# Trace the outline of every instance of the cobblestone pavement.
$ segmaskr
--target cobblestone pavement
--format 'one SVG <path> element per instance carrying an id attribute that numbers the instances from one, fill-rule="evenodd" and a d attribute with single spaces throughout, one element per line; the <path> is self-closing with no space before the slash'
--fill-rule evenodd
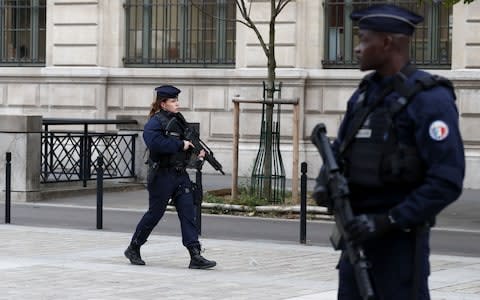
<path id="1" fill-rule="evenodd" d="M 258 241 L 236 241 L 212 239 L 202 239 L 206 257 L 217 261 L 218 265 L 214 270 L 191 270 L 187 268 L 188 254 L 181 244 L 180 238 L 154 235 L 142 249 L 142 256 L 147 261 L 147 266 L 133 266 L 122 256 L 131 234 L 91 230 L 56 229 L 10 225 L 0 225 L 0 236 L 3 243 L 0 253 L 0 299 L 14 300 L 19 299 L 116 299 L 275 299 L 290 299 L 301 300 L 320 299 L 331 300 L 336 299 L 337 274 L 334 268 L 339 255 L 329 248 L 314 246 Z M 480 258 L 435 255 L 431 257 L 432 273 L 430 279 L 432 300 L 480 300 Z"/>

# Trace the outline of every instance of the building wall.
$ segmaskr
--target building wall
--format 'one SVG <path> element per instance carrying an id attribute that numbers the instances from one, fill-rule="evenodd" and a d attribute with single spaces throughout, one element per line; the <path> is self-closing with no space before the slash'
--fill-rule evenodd
<path id="1" fill-rule="evenodd" d="M 452 55 L 452 70 L 465 69 L 480 69 L 480 57 L 479 53 L 480 47 L 480 2 L 474 1 L 473 3 L 468 5 L 458 4 L 454 6 L 453 15 L 452 46 L 453 44 Z"/>
<path id="2" fill-rule="evenodd" d="M 39 115 L 46 117 L 87 118 L 114 118 L 119 115 L 145 116 L 153 99 L 153 88 L 161 84 L 173 84 L 181 88 L 180 100 L 182 111 L 190 121 L 201 122 L 201 135 L 224 166 L 226 172 L 231 173 L 233 117 L 232 98 L 260 99 L 262 95 L 262 82 L 266 77 L 266 58 L 255 35 L 241 23 L 237 25 L 236 67 L 232 69 L 124 68 L 122 61 L 125 43 L 125 31 L 123 1 L 113 0 L 47 0 L 47 49 L 46 66 L 41 68 L 0 68 L 0 114 Z M 298 0 L 288 5 L 279 17 L 277 25 L 277 79 L 283 83 L 282 98 L 299 98 L 301 108 L 300 129 L 300 161 L 308 161 L 310 178 L 316 176 L 321 162 L 319 155 L 309 141 L 309 133 L 318 122 L 326 123 L 330 137 L 335 135 L 346 106 L 346 101 L 364 74 L 356 70 L 322 70 L 323 44 L 323 9 L 320 1 Z M 480 3 L 468 5 L 459 4 L 454 7 L 453 54 L 452 70 L 432 72 L 451 78 L 457 87 L 458 105 L 461 116 L 461 129 L 465 141 L 468 164 L 465 186 L 480 188 L 477 171 L 480 167 L 480 136 L 478 132 L 480 108 L 477 99 L 480 76 L 478 46 L 480 42 L 477 28 L 480 15 Z M 248 176 L 252 169 L 258 147 L 262 107 L 257 104 L 242 104 L 240 119 L 240 175 Z M 287 177 L 291 175 L 292 107 L 282 105 L 281 126 L 282 141 L 281 146 Z M 251 14 L 262 33 L 267 32 L 268 1 L 254 1 Z M 205 172 L 215 172 L 207 166 Z"/>

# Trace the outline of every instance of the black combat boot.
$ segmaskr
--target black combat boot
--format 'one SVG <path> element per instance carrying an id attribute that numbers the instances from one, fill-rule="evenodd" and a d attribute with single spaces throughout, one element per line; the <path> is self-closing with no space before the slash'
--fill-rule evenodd
<path id="1" fill-rule="evenodd" d="M 131 264 L 138 265 L 145 265 L 145 261 L 142 260 L 140 253 L 140 246 L 133 243 L 131 243 L 125 251 L 124 253 L 125 257 L 129 259 L 131 263 Z"/>
<path id="2" fill-rule="evenodd" d="M 201 255 L 201 250 L 200 245 L 193 245 L 195 246 L 190 246 L 187 248 L 190 254 L 191 259 L 190 261 L 189 268 L 192 269 L 207 269 L 216 266 L 216 262 L 208 260 Z"/>

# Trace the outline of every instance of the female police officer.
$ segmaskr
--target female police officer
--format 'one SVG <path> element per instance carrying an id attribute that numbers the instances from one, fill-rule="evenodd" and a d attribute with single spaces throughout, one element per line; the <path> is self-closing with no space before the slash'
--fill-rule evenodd
<path id="1" fill-rule="evenodd" d="M 459 130 L 458 116 L 453 88 L 448 80 L 433 76 L 412 66 L 409 61 L 409 41 L 417 23 L 421 22 L 423 18 L 407 10 L 391 5 L 375 5 L 363 10 L 353 12 L 350 17 L 359 25 L 359 43 L 355 50 L 362 71 L 371 70 L 375 71 L 366 76 L 348 102 L 346 114 L 342 122 L 334 147 L 349 184 L 351 205 L 356 217 L 345 226 L 351 242 L 362 245 L 371 265 L 370 273 L 377 299 L 394 300 L 417 299 L 430 299 L 428 288 L 429 264 L 429 229 L 438 213 L 458 198 L 461 193 L 465 169 L 464 149 Z M 361 299 L 358 290 L 353 269 L 346 256 L 342 255 L 339 264 L 339 300 Z"/>
<path id="2" fill-rule="evenodd" d="M 140 248 L 146 241 L 152 230 L 158 223 L 164 214 L 168 201 L 172 199 L 177 211 L 181 226 L 182 238 L 182 243 L 188 250 L 191 258 L 189 268 L 198 269 L 205 269 L 214 267 L 216 262 L 205 259 L 201 254 L 201 247 L 199 242 L 195 219 L 195 208 L 190 179 L 185 169 L 192 153 L 190 149 L 195 146 L 189 141 L 182 139 L 183 134 L 181 126 L 169 127 L 175 117 L 177 122 L 186 122 L 178 111 L 178 95 L 181 91 L 172 85 L 164 85 L 156 88 L 156 99 L 152 104 L 148 122 L 145 124 L 143 136 L 145 143 L 149 150 L 149 171 L 147 187 L 149 194 L 149 208 L 138 224 L 130 244 L 124 253 L 131 263 L 137 265 L 146 265 L 140 255 Z M 199 157 L 203 156 L 204 152 L 200 151 Z"/>

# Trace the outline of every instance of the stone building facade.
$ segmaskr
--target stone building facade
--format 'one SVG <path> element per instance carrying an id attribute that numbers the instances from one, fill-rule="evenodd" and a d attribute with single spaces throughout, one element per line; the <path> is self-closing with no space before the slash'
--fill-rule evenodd
<path id="1" fill-rule="evenodd" d="M 161 84 L 173 84 L 181 88 L 180 101 L 183 112 L 189 120 L 201 123 L 201 136 L 215 152 L 216 158 L 222 162 L 227 173 L 231 172 L 232 165 L 233 97 L 261 99 L 262 95 L 262 81 L 266 79 L 266 58 L 254 33 L 240 23 L 236 23 L 235 62 L 231 67 L 214 68 L 164 67 L 127 67 L 124 62 L 126 47 L 126 31 L 125 0 L 46 0 L 45 63 L 41 66 L 0 66 L 0 113 L 11 115 L 40 115 L 44 117 L 85 118 L 104 118 L 113 119 L 119 116 L 146 116 L 153 98 L 152 89 Z M 346 106 L 346 101 L 364 74 L 354 68 L 324 68 L 325 48 L 325 11 L 321 0 L 293 0 L 279 16 L 277 23 L 277 79 L 283 83 L 282 98 L 300 98 L 300 160 L 309 163 L 309 177 L 315 177 L 321 160 L 309 140 L 310 132 L 318 122 L 326 123 L 330 136 L 334 136 Z M 477 97 L 480 87 L 480 1 L 469 5 L 458 4 L 453 7 L 451 17 L 451 63 L 449 68 L 430 71 L 450 78 L 456 85 L 462 132 L 465 141 L 467 160 L 467 175 L 465 186 L 469 188 L 480 188 L 480 130 L 480 108 Z M 261 108 L 253 103 L 241 106 L 240 123 L 240 156 L 239 175 L 249 176 L 258 148 Z M 283 108 L 281 122 L 281 146 L 287 177 L 291 175 L 292 129 L 292 110 L 288 106 Z M 251 0 L 253 6 L 251 12 L 263 35 L 268 31 L 269 1 Z"/>

